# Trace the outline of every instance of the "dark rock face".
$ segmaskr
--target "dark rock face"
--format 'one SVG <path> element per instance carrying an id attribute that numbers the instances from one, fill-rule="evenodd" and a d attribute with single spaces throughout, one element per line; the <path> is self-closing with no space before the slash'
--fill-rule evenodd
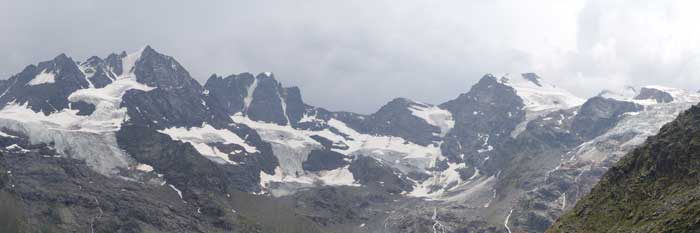
<path id="1" fill-rule="evenodd" d="M 207 98 L 203 94 L 184 89 L 171 89 L 170 91 L 158 88 L 147 92 L 136 90 L 130 90 L 126 92 L 123 98 L 122 107 L 126 107 L 130 121 L 143 125 L 147 125 L 156 128 L 166 128 L 175 126 L 186 127 L 199 127 L 206 122 L 217 128 L 222 128 L 233 122 L 221 111 L 208 106 L 217 104 L 213 101 L 207 102 Z"/>
<path id="2" fill-rule="evenodd" d="M 209 95 L 218 100 L 229 115 L 232 115 L 239 112 L 242 112 L 245 106 L 244 100 L 248 92 L 248 88 L 254 81 L 256 77 L 249 73 L 243 73 L 236 75 L 231 75 L 224 78 L 213 74 L 205 83 L 204 88 L 209 91 Z"/>
<path id="3" fill-rule="evenodd" d="M 526 130 L 517 136 L 516 144 L 512 147 L 519 148 L 528 148 L 535 149 L 538 147 L 542 147 L 542 151 L 548 150 L 552 148 L 567 148 L 575 146 L 581 143 L 582 139 L 577 136 L 577 132 L 572 129 L 572 125 L 578 114 L 579 108 L 573 109 L 559 110 L 537 118 L 527 123 Z"/>
<path id="4" fill-rule="evenodd" d="M 101 88 L 113 82 L 116 78 L 115 74 L 111 71 L 112 67 L 109 66 L 105 61 L 98 57 L 94 56 L 81 64 L 81 66 L 85 67 L 83 71 L 92 85 L 96 88 Z M 121 61 L 118 63 L 121 68 Z"/>
<path id="5" fill-rule="evenodd" d="M 599 97 L 593 97 L 584 103 L 581 107 L 572 124 L 572 130 L 585 139 L 590 139 L 601 134 L 615 125 L 621 118 L 624 113 L 630 112 L 634 112 L 642 110 L 642 106 L 630 102 L 620 101 Z"/>
<path id="6" fill-rule="evenodd" d="M 217 164 L 200 155 L 190 144 L 171 140 L 167 135 L 159 133 L 152 129 L 136 126 L 124 126 L 117 134 L 118 143 L 123 148 L 135 159 L 139 162 L 153 166 L 155 170 L 161 172 L 169 182 L 174 184 L 178 187 L 182 187 L 183 196 L 189 195 L 189 191 L 198 192 L 216 191 L 222 193 L 233 190 L 250 191 L 254 192 L 258 191 L 259 176 L 255 176 L 255 169 L 259 169 L 254 166 L 229 166 Z"/>
<path id="7" fill-rule="evenodd" d="M 126 92 L 123 98 L 122 106 L 126 108 L 131 121 L 137 124 L 158 128 L 165 128 L 174 126 L 187 127 L 198 127 L 206 122 L 217 128 L 223 128 L 232 123 L 228 116 L 220 106 L 219 102 L 205 94 L 203 89 L 178 62 L 171 57 L 160 54 L 147 46 L 142 53 L 134 68 L 137 81 L 156 88 L 147 92 L 136 90 L 130 90 Z"/>
<path id="8" fill-rule="evenodd" d="M 645 100 L 650 99 L 654 100 L 658 103 L 666 103 L 673 102 L 674 98 L 668 93 L 657 89 L 651 88 L 642 87 L 638 95 L 634 97 L 634 99 L 639 100 Z"/>
<path id="9" fill-rule="evenodd" d="M 470 166 L 479 168 L 484 174 L 491 174 L 497 172 L 497 166 L 510 158 L 501 150 L 512 141 L 510 134 L 518 124 L 525 119 L 525 113 L 522 109 L 524 105 L 522 100 L 511 87 L 500 83 L 493 75 L 486 75 L 478 83 L 474 85 L 468 93 L 462 94 L 457 98 L 439 106 L 451 112 L 455 121 L 455 126 L 446 136 L 441 147 L 443 155 L 447 157 L 450 162 L 457 163 L 464 162 Z"/>
<path id="10" fill-rule="evenodd" d="M 288 124 L 286 112 L 284 105 L 283 93 L 281 85 L 276 80 L 269 76 L 261 74 L 256 77 L 257 80 L 256 87 L 252 95 L 252 99 L 250 105 L 246 111 L 246 115 L 250 116 L 251 119 L 283 125 Z"/>
<path id="11" fill-rule="evenodd" d="M 66 99 L 71 93 L 79 89 L 88 88 L 89 84 L 85 77 L 72 59 L 62 54 L 52 60 L 39 63 L 38 65 L 31 65 L 25 68 L 23 71 L 4 82 L 3 89 L 0 93 L 0 106 L 4 107 L 9 103 L 29 106 L 34 112 L 42 112 L 47 115 L 53 112 L 57 112 L 66 109 L 77 109 L 83 112 L 92 112 L 95 107 L 84 102 L 72 104 Z"/>
<path id="12" fill-rule="evenodd" d="M 307 160 L 302 163 L 303 169 L 307 171 L 311 171 L 313 172 L 327 170 L 333 170 L 344 166 L 348 164 L 348 162 L 344 160 L 345 156 L 343 154 L 329 150 L 314 150 L 309 153 Z"/>
<path id="13" fill-rule="evenodd" d="M 295 87 L 285 88 L 276 80 L 272 74 L 266 73 L 262 73 L 254 77 L 251 73 L 243 73 L 238 75 L 231 75 L 225 78 L 222 78 L 215 75 L 210 78 L 205 85 L 211 96 L 222 104 L 230 116 L 236 113 L 241 113 L 253 120 L 284 125 L 288 124 L 295 125 L 301 120 L 307 108 L 301 98 L 301 94 L 299 89 Z"/>
<path id="14" fill-rule="evenodd" d="M 288 118 L 292 125 L 295 125 L 303 118 L 304 114 L 307 110 L 307 105 L 303 102 L 300 89 L 297 87 L 289 87 L 283 89 L 283 98 L 285 102 L 285 112 Z"/>
<path id="15" fill-rule="evenodd" d="M 674 121 L 665 125 L 656 136 L 650 138 L 640 147 L 631 152 L 605 173 L 603 177 L 590 193 L 577 203 L 575 208 L 565 213 L 547 232 L 600 232 L 604 231 L 625 232 L 695 232 L 700 230 L 697 220 L 700 209 L 697 208 L 700 194 L 697 189 L 700 181 L 697 176 L 700 165 L 698 142 L 700 133 L 700 107 L 693 106 Z"/>
<path id="16" fill-rule="evenodd" d="M 368 116 L 362 121 L 353 125 L 361 132 L 372 134 L 387 135 L 400 137 L 420 145 L 427 145 L 439 140 L 440 128 L 429 124 L 423 119 L 416 116 L 409 109 L 416 105 L 420 107 L 430 107 L 424 104 L 415 102 L 405 98 L 396 98 L 380 108 L 377 112 Z"/>
<path id="17" fill-rule="evenodd" d="M 411 182 L 407 180 L 389 167 L 385 166 L 375 159 L 367 156 L 359 156 L 351 162 L 349 169 L 355 179 L 361 184 L 383 189 L 390 193 L 400 193 L 404 191 L 409 191 L 413 190 Z"/>
<path id="18" fill-rule="evenodd" d="M 180 89 L 189 90 L 201 93 L 203 89 L 199 83 L 191 77 L 187 71 L 173 58 L 159 53 L 147 45 L 141 53 L 140 59 L 136 63 L 134 67 L 134 73 L 138 82 L 167 91 L 175 89 Z"/>

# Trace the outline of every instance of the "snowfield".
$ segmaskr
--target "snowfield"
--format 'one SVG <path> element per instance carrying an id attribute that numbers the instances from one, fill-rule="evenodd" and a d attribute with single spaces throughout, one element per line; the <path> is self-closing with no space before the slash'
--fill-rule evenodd
<path id="1" fill-rule="evenodd" d="M 258 152 L 257 148 L 246 143 L 242 138 L 230 131 L 225 129 L 217 129 L 208 124 L 204 123 L 202 127 L 191 127 L 193 128 L 177 127 L 168 128 L 158 131 L 160 132 L 169 135 L 172 139 L 190 143 L 200 154 L 215 162 L 220 163 L 236 164 L 236 162 L 230 160 L 227 153 L 222 152 L 212 145 L 212 143 L 234 144 L 242 146 L 247 153 L 253 153 Z"/>
<path id="2" fill-rule="evenodd" d="M 47 84 L 55 83 L 55 75 L 57 75 L 53 72 L 50 72 L 46 70 L 43 70 L 43 71 L 33 78 L 27 85 L 34 86 L 34 85 Z"/>
<path id="3" fill-rule="evenodd" d="M 329 119 L 326 123 L 337 130 L 340 134 L 335 133 L 328 129 L 317 131 L 296 129 L 286 125 L 253 121 L 241 114 L 237 114 L 231 117 L 234 122 L 244 124 L 256 130 L 262 139 L 272 144 L 273 151 L 280 163 L 274 174 L 261 173 L 261 186 L 274 195 L 279 196 L 292 194 L 297 190 L 307 187 L 321 185 L 335 185 L 358 186 L 347 166 L 332 171 L 312 172 L 303 170 L 302 165 L 312 150 L 322 148 L 321 144 L 310 137 L 316 135 L 321 136 L 330 140 L 337 144 L 347 145 L 347 149 L 332 149 L 348 156 L 347 161 L 359 155 L 369 156 L 398 171 L 405 174 L 412 172 L 424 173 L 432 177 L 417 184 L 413 192 L 405 194 L 410 196 L 425 197 L 436 199 L 442 198 L 448 192 L 445 188 L 449 186 L 453 189 L 467 183 L 461 180 L 456 170 L 465 164 L 451 164 L 449 169 L 441 172 L 428 170 L 435 167 L 436 161 L 445 159 L 441 152 L 439 144 L 434 144 L 423 146 L 410 142 L 400 137 L 363 134 L 347 126 L 344 122 L 334 119 Z M 416 109 L 421 115 L 444 120 L 443 122 L 451 122 L 451 115 L 445 114 L 445 111 L 436 107 L 424 107 Z M 304 116 L 305 121 L 321 121 L 311 116 Z M 478 172 L 472 179 L 478 176 Z"/>
<path id="4" fill-rule="evenodd" d="M 424 120 L 429 124 L 440 128 L 440 136 L 443 137 L 453 128 L 455 123 L 451 113 L 448 111 L 432 105 L 421 103 L 415 103 L 409 107 L 409 109 L 413 115 L 420 118 Z"/>
<path id="5" fill-rule="evenodd" d="M 503 84 L 512 87 L 516 92 L 517 95 L 522 98 L 525 106 L 524 110 L 529 113 L 544 112 L 542 111 L 550 112 L 554 110 L 567 109 L 581 105 L 585 102 L 585 100 L 576 96 L 565 90 L 554 85 L 544 81 L 537 76 L 527 77 L 527 74 L 515 75 L 506 74 L 498 80 Z"/>

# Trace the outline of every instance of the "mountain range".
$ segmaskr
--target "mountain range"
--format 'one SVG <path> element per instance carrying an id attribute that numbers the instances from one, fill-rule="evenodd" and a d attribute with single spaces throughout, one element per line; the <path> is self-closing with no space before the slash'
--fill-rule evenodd
<path id="1" fill-rule="evenodd" d="M 599 95 L 584 100 L 532 73 L 487 75 L 454 99 L 436 105 L 396 97 L 371 114 L 333 111 L 304 103 L 300 88 L 282 86 L 273 73 L 212 75 L 202 86 L 174 59 L 147 46 L 134 53 L 113 53 L 104 58 L 93 56 L 82 63 L 62 54 L 52 60 L 30 65 L 12 77 L 0 81 L 0 209 L 0 232 L 435 232 L 545 232 L 565 211 L 569 211 L 552 228 L 567 232 L 588 232 L 593 221 L 615 225 L 616 221 L 643 221 L 647 215 L 632 204 L 600 216 L 593 209 L 616 199 L 651 202 L 662 197 L 676 205 L 694 203 L 690 196 L 672 196 L 679 192 L 650 192 L 651 188 L 637 189 L 641 184 L 664 189 L 680 185 L 666 180 L 683 180 L 692 185 L 696 179 L 675 171 L 680 167 L 695 175 L 690 158 L 659 158 L 669 142 L 680 141 L 694 145 L 692 138 L 684 141 L 678 134 L 691 133 L 699 94 L 680 89 L 658 86 L 630 87 L 620 90 L 602 89 Z M 689 150 L 674 143 L 673 151 Z M 630 210 L 638 215 L 625 216 Z M 647 231 L 661 225 L 649 225 Z"/>

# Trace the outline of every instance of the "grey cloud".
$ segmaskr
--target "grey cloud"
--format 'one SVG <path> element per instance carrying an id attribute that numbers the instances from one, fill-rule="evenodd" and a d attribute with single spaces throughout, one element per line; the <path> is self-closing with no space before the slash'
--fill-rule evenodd
<path id="1" fill-rule="evenodd" d="M 634 36 L 641 36 L 638 28 L 626 28 L 626 24 L 645 25 L 636 14 L 653 14 L 648 18 L 663 20 L 666 15 L 687 14 L 676 9 L 685 1 L 672 1 L 663 5 L 659 11 L 645 12 L 645 5 L 658 6 L 655 2 L 566 0 L 558 1 L 443 1 L 439 3 L 414 0 L 404 1 L 243 1 L 126 1 L 112 2 L 80 0 L 68 1 L 20 1 L 0 0 L 0 35 L 0 49 L 4 56 L 0 57 L 0 75 L 6 77 L 21 70 L 25 65 L 47 59 L 64 52 L 77 59 L 123 50 L 135 50 L 146 44 L 175 57 L 201 82 L 213 72 L 220 74 L 272 71 L 286 85 L 300 86 L 307 102 L 332 109 L 371 112 L 390 99 L 399 96 L 435 103 L 445 101 L 465 91 L 485 73 L 497 73 L 534 71 L 582 96 L 592 95 L 610 83 L 631 85 L 655 83 L 696 88 L 697 74 L 696 47 L 691 46 L 669 49 L 651 49 L 647 52 L 637 52 L 636 48 L 646 42 L 635 42 Z M 659 59 L 660 54 L 676 52 L 686 53 L 672 59 Z M 667 42 L 661 36 L 648 43 L 662 44 Z M 604 54 L 615 54 L 613 62 L 606 62 Z M 606 44 L 611 38 L 619 43 Z"/>

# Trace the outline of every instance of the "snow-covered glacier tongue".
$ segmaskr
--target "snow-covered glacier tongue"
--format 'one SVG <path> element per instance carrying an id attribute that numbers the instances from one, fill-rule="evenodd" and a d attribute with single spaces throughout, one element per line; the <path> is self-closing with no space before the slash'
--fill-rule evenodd
<path id="1" fill-rule="evenodd" d="M 60 64 L 56 64 L 59 75 L 50 82 L 35 83 L 35 80 L 46 75 L 44 70 L 27 83 L 28 87 L 21 84 L 29 74 L 23 73 L 10 79 L 18 85 L 10 86 L 4 91 L 7 95 L 2 97 L 10 102 L 0 110 L 0 127 L 26 135 L 32 143 L 44 143 L 52 145 L 60 153 L 64 156 L 84 160 L 90 166 L 105 175 L 114 175 L 118 173 L 118 168 L 127 169 L 134 166 L 134 161 L 117 146 L 115 132 L 119 130 L 122 123 L 128 120 L 126 109 L 120 106 L 123 94 L 129 90 L 149 91 L 154 88 L 137 82 L 133 73 L 134 64 L 139 58 L 141 51 L 123 56 L 117 61 L 123 72 L 115 73 L 115 67 L 102 64 L 78 64 L 73 62 Z M 90 84 L 72 91 L 65 96 L 52 96 L 44 101 L 45 103 L 58 102 L 67 102 L 67 107 L 62 109 L 52 106 L 53 110 L 46 114 L 42 112 L 35 112 L 36 106 L 35 101 L 23 99 L 23 95 L 36 91 L 47 92 L 53 92 L 57 89 L 64 89 L 74 79 L 81 80 Z M 88 67 L 93 67 L 97 65 L 104 67 L 110 78 L 109 83 L 99 88 L 95 87 L 83 71 Z M 87 105 L 93 106 L 89 110 L 77 109 L 74 105 Z M 79 70 L 80 72 L 68 74 L 63 74 L 64 70 Z"/>

